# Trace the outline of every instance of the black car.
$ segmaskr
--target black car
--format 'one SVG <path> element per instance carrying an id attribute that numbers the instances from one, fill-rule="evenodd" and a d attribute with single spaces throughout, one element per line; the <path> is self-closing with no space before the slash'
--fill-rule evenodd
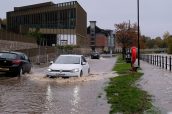
<path id="1" fill-rule="evenodd" d="M 92 51 L 94 52 L 91 52 L 91 59 L 99 59 L 100 57 L 100 53 L 96 51 Z"/>
<path id="2" fill-rule="evenodd" d="M 31 69 L 32 66 L 30 61 L 28 57 L 27 58 L 26 54 L 20 52 L 8 51 L 1 51 L 0 54 L 0 72 L 4 72 L 8 74 L 10 74 L 16 76 L 20 76 L 25 73 L 30 73 Z"/>

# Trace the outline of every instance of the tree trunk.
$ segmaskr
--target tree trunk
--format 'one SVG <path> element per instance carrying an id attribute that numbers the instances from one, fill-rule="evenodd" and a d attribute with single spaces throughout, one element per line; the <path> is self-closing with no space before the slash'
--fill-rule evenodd
<path id="1" fill-rule="evenodd" d="M 122 49 L 122 55 L 123 61 L 125 58 L 126 52 L 126 48 L 124 46 Z"/>

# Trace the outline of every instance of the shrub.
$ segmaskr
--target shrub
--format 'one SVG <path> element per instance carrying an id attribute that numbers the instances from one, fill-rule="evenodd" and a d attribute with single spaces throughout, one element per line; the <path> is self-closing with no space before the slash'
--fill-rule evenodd
<path id="1" fill-rule="evenodd" d="M 172 54 L 172 38 L 169 38 L 168 41 L 168 54 Z"/>

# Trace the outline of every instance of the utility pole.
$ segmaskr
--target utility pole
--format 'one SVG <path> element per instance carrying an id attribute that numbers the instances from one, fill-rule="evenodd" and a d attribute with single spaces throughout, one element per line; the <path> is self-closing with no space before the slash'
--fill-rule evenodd
<path id="1" fill-rule="evenodd" d="M 137 14 L 138 18 L 138 67 L 140 67 L 140 42 L 139 41 L 140 33 L 139 20 L 139 0 L 137 0 L 137 10 L 138 16 Z"/>

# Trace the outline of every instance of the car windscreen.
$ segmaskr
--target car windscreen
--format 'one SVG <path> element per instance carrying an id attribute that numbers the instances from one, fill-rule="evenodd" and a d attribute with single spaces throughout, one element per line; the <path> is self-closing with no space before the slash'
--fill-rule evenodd
<path id="1" fill-rule="evenodd" d="M 80 57 L 70 56 L 59 56 L 55 62 L 57 64 L 80 64 Z"/>
<path id="2" fill-rule="evenodd" d="M 0 58 L 7 59 L 16 59 L 17 57 L 17 55 L 12 53 L 8 53 L 0 52 Z"/>

